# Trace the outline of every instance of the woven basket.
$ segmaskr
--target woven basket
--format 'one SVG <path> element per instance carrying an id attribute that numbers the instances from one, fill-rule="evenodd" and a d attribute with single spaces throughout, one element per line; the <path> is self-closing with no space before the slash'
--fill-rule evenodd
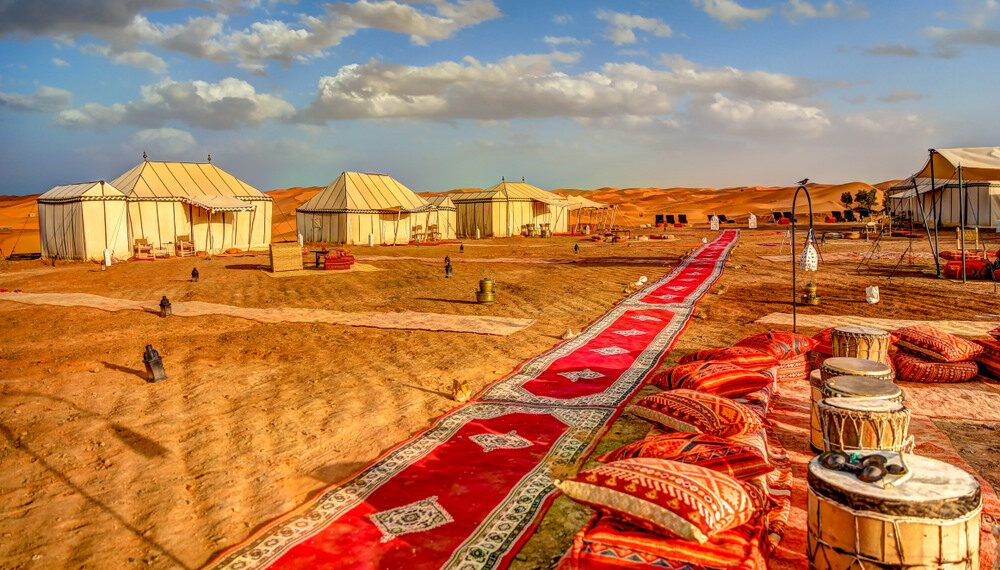
<path id="1" fill-rule="evenodd" d="M 272 272 L 299 270 L 303 270 L 302 254 L 302 250 L 296 242 L 290 242 L 286 243 L 278 243 L 270 245 L 270 263 Z"/>

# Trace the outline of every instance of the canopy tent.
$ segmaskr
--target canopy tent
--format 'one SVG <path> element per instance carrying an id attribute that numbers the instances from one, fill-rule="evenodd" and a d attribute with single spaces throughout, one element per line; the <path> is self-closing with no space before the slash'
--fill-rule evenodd
<path id="1" fill-rule="evenodd" d="M 130 250 L 126 223 L 127 211 L 126 196 L 114 186 L 103 181 L 92 181 L 73 184 L 56 186 L 44 193 L 37 199 L 42 256 L 69 259 L 93 260 L 102 259 L 104 250 L 108 250 L 113 257 L 124 259 L 129 257 Z"/>
<path id="2" fill-rule="evenodd" d="M 352 244 L 368 243 L 369 235 L 375 243 L 392 244 L 405 244 L 411 240 L 413 227 L 420 224 L 414 214 L 427 213 L 430 208 L 428 202 L 389 175 L 345 171 L 335 180 L 296 210 L 297 229 L 306 241 Z"/>
<path id="3" fill-rule="evenodd" d="M 613 220 L 609 220 L 607 214 L 610 210 L 613 217 L 615 206 L 594 201 L 583 196 L 575 195 L 570 195 L 565 198 L 569 201 L 568 211 L 576 212 L 576 222 L 573 227 L 573 233 L 579 232 L 579 226 L 583 223 L 582 219 L 585 211 L 589 214 L 589 225 L 593 225 L 597 227 L 613 225 Z M 597 211 L 601 211 L 601 215 L 595 223 L 594 216 Z"/>
<path id="4" fill-rule="evenodd" d="M 483 191 L 457 193 L 449 195 L 456 206 L 458 235 L 471 237 L 476 235 L 498 237 L 507 237 L 520 234 L 523 226 L 530 224 L 548 224 L 553 233 L 565 233 L 568 228 L 568 212 L 571 202 L 564 198 L 523 182 L 503 182 Z"/>
<path id="5" fill-rule="evenodd" d="M 427 197 L 426 199 L 430 206 L 427 213 L 425 227 L 430 228 L 436 225 L 439 239 L 444 240 L 453 240 L 456 238 L 457 220 L 457 213 L 456 206 L 449 195 Z"/>
<path id="6" fill-rule="evenodd" d="M 141 237 L 162 249 L 186 236 L 193 242 L 196 250 L 219 253 L 229 248 L 249 249 L 266 248 L 271 240 L 272 200 L 267 195 L 211 163 L 143 161 L 116 179 L 111 183 L 125 194 L 128 204 L 128 224 L 130 243 Z"/>
<path id="7" fill-rule="evenodd" d="M 1000 147 L 975 147 L 965 148 L 935 149 L 919 171 L 907 179 L 889 189 L 888 194 L 891 209 L 895 214 L 907 216 L 916 223 L 932 225 L 992 227 L 1000 217 Z"/>

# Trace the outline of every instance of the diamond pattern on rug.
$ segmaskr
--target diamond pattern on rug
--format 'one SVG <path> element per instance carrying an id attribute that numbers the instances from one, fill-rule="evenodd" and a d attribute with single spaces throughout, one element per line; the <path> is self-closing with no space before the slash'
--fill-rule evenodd
<path id="1" fill-rule="evenodd" d="M 593 352 L 600 354 L 604 356 L 610 356 L 624 354 L 631 352 L 626 349 L 616 346 L 610 346 L 608 347 L 599 348 L 593 349 L 589 349 Z M 658 319 L 652 318 L 658 320 Z"/>
<path id="2" fill-rule="evenodd" d="M 636 320 L 647 322 L 661 321 L 662 319 L 648 315 L 635 315 L 629 317 Z"/>
<path id="3" fill-rule="evenodd" d="M 381 542 L 389 542 L 401 535 L 430 530 L 455 521 L 450 514 L 440 506 L 437 495 L 428 498 L 388 510 L 370 514 L 369 517 L 373 523 L 383 534 Z"/>
<path id="4" fill-rule="evenodd" d="M 575 382 L 580 379 L 590 379 L 601 378 L 605 376 L 604 374 L 586 368 L 579 371 L 563 372 L 557 374 L 566 378 L 573 382 Z"/>
<path id="5" fill-rule="evenodd" d="M 482 447 L 484 452 L 487 453 L 499 449 L 517 449 L 532 446 L 532 442 L 518 435 L 514 429 L 504 434 L 490 433 L 486 433 L 470 436 L 470 439 Z"/>
<path id="6" fill-rule="evenodd" d="M 615 331 L 615 334 L 628 337 L 631 336 L 635 336 L 647 334 L 643 331 L 632 329 L 626 329 L 628 330 Z"/>

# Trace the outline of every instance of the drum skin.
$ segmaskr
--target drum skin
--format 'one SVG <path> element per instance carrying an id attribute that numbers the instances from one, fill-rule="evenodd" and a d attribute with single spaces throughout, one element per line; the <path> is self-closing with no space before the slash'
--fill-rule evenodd
<path id="1" fill-rule="evenodd" d="M 890 381 L 869 376 L 835 376 L 823 381 L 821 370 L 813 370 L 810 376 L 811 407 L 810 422 L 810 445 L 816 453 L 822 451 L 824 447 L 818 405 L 820 400 L 827 397 L 863 397 L 885 399 L 902 402 L 904 397 L 900 388 Z"/>
<path id="2" fill-rule="evenodd" d="M 831 332 L 832 357 L 847 357 L 865 359 L 888 364 L 889 360 L 888 352 L 891 345 L 891 334 L 884 330 L 870 327 L 850 326 L 834 328 Z"/>
<path id="3" fill-rule="evenodd" d="M 859 358 L 839 357 L 832 357 L 825 360 L 820 367 L 822 380 L 825 381 L 832 377 L 852 375 L 857 376 L 867 376 L 885 380 L 894 380 L 894 373 L 889 365 L 879 362 Z"/>
<path id="4" fill-rule="evenodd" d="M 835 397 L 821 400 L 818 406 L 818 412 L 824 451 L 837 450 L 848 452 L 867 452 L 881 450 L 902 451 L 907 439 L 910 417 L 910 411 L 899 402 L 894 400 L 857 397 Z"/>
<path id="5" fill-rule="evenodd" d="M 979 485 L 975 478 L 954 466 L 928 458 L 906 455 L 906 463 L 913 471 L 913 477 L 888 490 L 858 481 L 853 475 L 825 470 L 815 458 L 808 467 L 808 556 L 811 568 L 825 570 L 845 570 L 849 568 L 904 568 L 908 570 L 941 569 L 979 569 L 980 530 L 982 502 Z"/>

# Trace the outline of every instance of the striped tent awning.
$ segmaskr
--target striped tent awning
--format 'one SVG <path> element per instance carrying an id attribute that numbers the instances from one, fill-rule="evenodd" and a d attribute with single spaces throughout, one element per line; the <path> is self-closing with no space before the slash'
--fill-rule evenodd
<path id="1" fill-rule="evenodd" d="M 209 211 L 210 213 L 219 212 L 253 211 L 255 206 L 232 196 L 213 196 L 203 195 L 201 196 L 184 197 L 184 201 L 202 209 Z"/>

